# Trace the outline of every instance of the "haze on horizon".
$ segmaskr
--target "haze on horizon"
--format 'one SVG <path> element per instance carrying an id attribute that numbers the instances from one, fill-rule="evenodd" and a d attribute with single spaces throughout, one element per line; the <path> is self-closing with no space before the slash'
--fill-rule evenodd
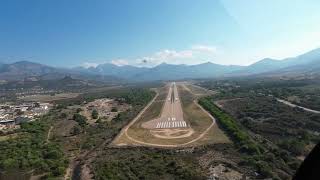
<path id="1" fill-rule="evenodd" d="M 62 67 L 83 66 L 95 66 L 101 63 L 109 62 L 119 65 L 153 66 L 164 62 L 172 64 L 196 64 L 210 61 L 214 63 L 224 64 L 247 65 L 267 57 L 279 59 L 295 56 L 316 48 L 320 47 L 320 12 L 317 8 L 320 4 L 318 0 L 266 0 L 262 1 L 248 0 L 204 0 L 200 1 L 178 0 L 149 1 L 145 0 L 133 1 L 102 1 L 98 0 L 92 1 L 73 0 L 67 1 L 28 1 L 6 0 L 0 2 L 0 62 L 9 63 L 24 60 Z"/>

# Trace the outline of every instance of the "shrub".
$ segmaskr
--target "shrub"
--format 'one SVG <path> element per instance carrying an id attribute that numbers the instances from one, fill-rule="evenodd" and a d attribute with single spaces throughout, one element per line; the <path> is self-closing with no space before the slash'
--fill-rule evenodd
<path id="1" fill-rule="evenodd" d="M 77 108 L 76 112 L 79 113 L 83 110 L 81 108 Z"/>
<path id="2" fill-rule="evenodd" d="M 97 119 L 99 115 L 97 110 L 95 109 L 93 110 L 91 115 L 93 119 Z"/>
<path id="3" fill-rule="evenodd" d="M 77 123 L 78 121 L 78 124 L 82 127 L 84 127 L 87 123 L 87 118 L 77 113 L 75 114 L 74 114 L 73 118 Z"/>

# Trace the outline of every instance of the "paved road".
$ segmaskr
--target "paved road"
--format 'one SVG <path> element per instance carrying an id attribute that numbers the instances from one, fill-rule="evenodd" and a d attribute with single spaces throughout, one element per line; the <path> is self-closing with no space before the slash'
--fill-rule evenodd
<path id="1" fill-rule="evenodd" d="M 277 101 L 287 105 L 291 107 L 297 107 L 309 112 L 315 113 L 319 114 L 320 112 L 320 111 L 314 110 L 300 106 L 294 104 L 285 100 L 284 100 L 277 98 Z"/>

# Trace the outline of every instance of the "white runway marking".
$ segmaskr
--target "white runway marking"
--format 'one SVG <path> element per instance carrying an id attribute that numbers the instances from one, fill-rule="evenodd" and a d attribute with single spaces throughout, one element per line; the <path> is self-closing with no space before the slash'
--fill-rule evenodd
<path id="1" fill-rule="evenodd" d="M 187 127 L 187 123 L 184 121 L 161 121 L 163 122 L 158 122 L 156 126 L 156 128 L 176 128 Z"/>

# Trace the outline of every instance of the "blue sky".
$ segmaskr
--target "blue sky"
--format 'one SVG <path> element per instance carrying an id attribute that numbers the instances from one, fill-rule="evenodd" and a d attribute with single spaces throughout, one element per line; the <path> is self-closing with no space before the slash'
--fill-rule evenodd
<path id="1" fill-rule="evenodd" d="M 110 62 L 120 65 L 128 64 L 140 66 L 153 66 L 162 62 L 178 64 L 195 64 L 209 61 L 221 64 L 231 64 L 246 65 L 267 57 L 280 59 L 300 54 L 320 46 L 320 1 L 315 0 L 195 0 L 100 0 L 30 0 L 26 1 L 16 0 L 1 0 L 0 5 L 0 62 L 8 63 L 17 61 L 26 60 L 60 67 L 87 66 L 93 66 L 101 63 Z"/>

